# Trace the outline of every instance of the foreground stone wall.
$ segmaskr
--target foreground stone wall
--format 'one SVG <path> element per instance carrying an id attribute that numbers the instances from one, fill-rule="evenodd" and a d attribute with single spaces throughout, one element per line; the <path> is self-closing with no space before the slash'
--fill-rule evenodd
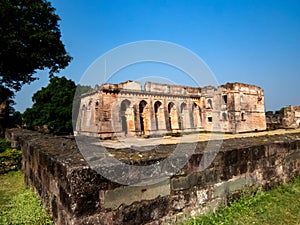
<path id="1" fill-rule="evenodd" d="M 15 129 L 8 132 L 7 137 L 19 143 L 23 152 L 23 167 L 26 182 L 38 192 L 51 212 L 56 224 L 172 224 L 184 220 L 186 216 L 193 216 L 204 213 L 215 208 L 246 187 L 252 186 L 261 187 L 267 189 L 279 183 L 286 182 L 300 174 L 300 133 L 257 137 L 253 138 L 225 140 L 213 163 L 203 171 L 199 171 L 199 164 L 202 158 L 207 142 L 198 142 L 195 152 L 189 160 L 186 166 L 175 175 L 160 183 L 149 186 L 139 187 L 125 186 L 109 181 L 91 169 L 78 151 L 75 141 L 71 138 L 54 137 L 24 130 Z M 143 165 L 151 164 L 165 157 L 174 150 L 175 145 L 161 145 L 150 152 L 146 151 L 136 152 L 130 149 L 109 149 L 110 153 L 130 164 Z M 109 170 L 113 171 L 121 168 L 110 166 Z M 137 153 L 140 157 L 135 157 Z"/>

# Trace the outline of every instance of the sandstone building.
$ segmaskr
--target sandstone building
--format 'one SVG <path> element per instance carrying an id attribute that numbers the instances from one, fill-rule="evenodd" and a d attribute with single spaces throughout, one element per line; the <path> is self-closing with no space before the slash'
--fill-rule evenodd
<path id="1" fill-rule="evenodd" d="M 266 122 L 264 100 L 264 93 L 261 88 L 251 85 L 239 83 L 229 83 L 216 87 L 209 86 L 205 87 L 194 87 L 146 82 L 143 89 L 139 82 L 128 81 L 120 84 L 104 84 L 100 86 L 96 86 L 93 91 L 82 95 L 75 133 L 79 135 L 97 136 L 101 138 L 109 138 L 126 135 L 135 136 L 145 136 L 175 132 L 210 131 L 221 131 L 235 133 L 250 131 L 262 130 L 266 130 Z"/>
<path id="2" fill-rule="evenodd" d="M 300 127 L 300 106 L 289 106 L 284 108 L 284 115 L 282 123 L 284 128 L 296 128 Z"/>
<path id="3" fill-rule="evenodd" d="M 266 119 L 267 123 L 267 127 L 271 129 L 284 128 L 299 128 L 300 126 L 300 106 L 289 106 L 282 108 L 278 113 L 272 114 L 274 113 L 268 114 L 267 113 Z"/>

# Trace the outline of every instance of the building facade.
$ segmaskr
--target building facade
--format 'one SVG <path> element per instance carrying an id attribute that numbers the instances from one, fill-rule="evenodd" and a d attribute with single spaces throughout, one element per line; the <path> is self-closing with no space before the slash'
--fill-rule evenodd
<path id="1" fill-rule="evenodd" d="M 146 82 L 143 89 L 141 83 L 130 81 L 118 84 L 104 84 L 100 86 L 96 86 L 93 91 L 82 95 L 75 133 L 78 135 L 96 136 L 102 138 L 111 138 L 121 136 L 146 136 L 158 134 L 160 135 L 172 132 L 217 131 L 235 133 L 260 130 L 266 130 L 266 122 L 264 100 L 264 93 L 261 88 L 251 85 L 239 83 L 229 83 L 216 87 L 209 86 L 201 88 L 195 87 Z"/>
<path id="2" fill-rule="evenodd" d="M 283 121 L 282 119 L 283 128 L 299 128 L 300 126 L 300 106 L 286 106 L 288 107 L 284 107 L 284 112 Z"/>
<path id="3" fill-rule="evenodd" d="M 276 113 L 274 115 L 273 112 L 268 112 L 266 116 L 267 126 L 268 129 L 277 129 L 282 128 L 286 129 L 293 128 L 300 128 L 300 106 L 287 106 L 278 111 L 274 112 Z"/>

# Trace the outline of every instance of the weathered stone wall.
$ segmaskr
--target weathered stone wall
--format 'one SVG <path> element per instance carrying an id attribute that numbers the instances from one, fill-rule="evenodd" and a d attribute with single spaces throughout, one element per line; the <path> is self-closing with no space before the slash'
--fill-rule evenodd
<path id="1" fill-rule="evenodd" d="M 283 127 L 282 124 L 283 115 L 279 114 L 272 114 L 268 113 L 270 114 L 266 114 L 266 117 L 267 129 L 278 129 Z"/>
<path id="2" fill-rule="evenodd" d="M 284 108 L 284 115 L 282 123 L 284 128 L 296 128 L 300 127 L 300 106 L 289 106 Z"/>
<path id="3" fill-rule="evenodd" d="M 271 129 L 286 128 L 284 129 L 295 128 L 299 128 L 300 126 L 300 106 L 288 106 L 283 108 L 282 108 L 281 112 L 276 111 L 276 112 L 274 115 L 271 111 L 271 113 L 267 113 L 266 118 L 267 124 L 267 128 Z"/>
<path id="4" fill-rule="evenodd" d="M 199 171 L 199 164 L 203 156 L 207 142 L 198 142 L 195 152 L 189 160 L 186 166 L 175 175 L 160 183 L 149 186 L 139 187 L 125 186 L 109 181 L 91 169 L 78 151 L 75 141 L 70 138 L 54 137 L 29 131 L 15 129 L 8 132 L 7 136 L 20 144 L 23 152 L 23 167 L 26 182 L 36 190 L 50 209 L 56 224 L 136 224 L 173 224 L 182 220 L 187 216 L 194 216 L 215 208 L 220 204 L 227 201 L 230 196 L 249 186 L 259 186 L 267 189 L 279 183 L 285 182 L 300 174 L 300 133 L 269 136 L 241 139 L 230 139 L 224 141 L 220 150 L 211 165 L 203 171 Z M 151 164 L 165 157 L 174 150 L 175 145 L 162 145 L 157 147 L 152 151 L 143 151 L 139 152 L 128 149 L 110 149 L 109 152 L 130 164 L 142 165 Z M 112 171 L 123 169 L 109 164 L 108 170 Z"/>

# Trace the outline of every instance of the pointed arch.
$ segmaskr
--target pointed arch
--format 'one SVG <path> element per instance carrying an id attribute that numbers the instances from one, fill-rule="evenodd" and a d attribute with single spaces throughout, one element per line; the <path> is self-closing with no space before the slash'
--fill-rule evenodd
<path id="1" fill-rule="evenodd" d="M 98 99 L 95 103 L 95 112 L 94 119 L 95 123 L 99 123 L 98 122 L 100 118 L 99 117 L 99 101 Z"/>
<path id="2" fill-rule="evenodd" d="M 178 116 L 176 105 L 172 102 L 171 101 L 168 105 L 169 122 L 168 126 L 171 131 L 173 130 L 177 130 L 179 129 L 179 125 Z"/>
<path id="3" fill-rule="evenodd" d="M 183 102 L 180 107 L 181 123 L 181 128 L 180 126 L 181 130 L 182 130 L 190 128 L 189 121 L 189 111 L 186 103 Z"/>
<path id="4" fill-rule="evenodd" d="M 154 104 L 155 124 L 155 126 L 156 130 L 160 130 L 164 128 L 162 126 L 161 124 L 164 120 L 164 113 L 162 107 L 161 109 L 162 103 L 160 101 L 156 101 Z"/>
<path id="5" fill-rule="evenodd" d="M 194 102 L 192 106 L 192 127 L 195 128 L 200 128 L 201 126 L 201 110 L 199 106 Z"/>
<path id="6" fill-rule="evenodd" d="M 141 134 L 146 134 L 149 130 L 149 124 L 150 116 L 148 103 L 144 100 L 141 100 L 139 104 L 140 126 Z"/>
<path id="7" fill-rule="evenodd" d="M 122 101 L 120 107 L 120 116 L 122 132 L 124 132 L 126 136 L 128 134 L 129 128 L 128 121 L 129 123 L 128 115 L 129 117 L 130 111 L 129 113 L 130 109 L 129 109 L 131 102 L 128 100 L 126 99 Z"/>

